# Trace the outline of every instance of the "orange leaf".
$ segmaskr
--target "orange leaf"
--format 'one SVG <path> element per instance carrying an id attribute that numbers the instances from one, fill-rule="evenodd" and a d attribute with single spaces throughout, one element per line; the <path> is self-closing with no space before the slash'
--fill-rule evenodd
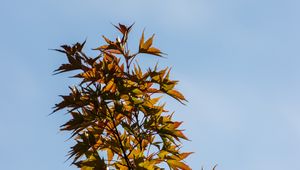
<path id="1" fill-rule="evenodd" d="M 110 163 L 110 162 L 113 158 L 114 154 L 111 149 L 108 148 L 107 151 L 107 155 L 108 163 Z"/>
<path id="2" fill-rule="evenodd" d="M 110 80 L 108 84 L 107 84 L 103 90 L 104 91 L 108 91 L 112 88 L 114 84 L 114 80 Z"/>
<path id="3" fill-rule="evenodd" d="M 92 50 L 103 50 L 108 48 L 108 45 L 103 45 L 99 47 Z"/>
<path id="4" fill-rule="evenodd" d="M 183 133 L 181 130 L 178 130 L 174 132 L 174 136 L 175 135 L 180 138 L 187 140 L 189 140 Z"/>
<path id="5" fill-rule="evenodd" d="M 154 47 L 152 47 L 148 49 L 147 52 L 148 53 L 155 55 L 161 56 L 161 51 L 158 49 Z"/>
<path id="6" fill-rule="evenodd" d="M 187 165 L 185 163 L 174 160 L 168 160 L 167 162 L 171 167 L 175 169 L 175 168 L 179 168 L 183 170 L 191 170 L 191 168 Z"/>
<path id="7" fill-rule="evenodd" d="M 174 122 L 173 125 L 175 129 L 179 127 L 183 122 L 182 121 L 180 122 Z"/>
<path id="8" fill-rule="evenodd" d="M 194 152 L 185 152 L 183 153 L 182 153 L 176 156 L 174 154 L 174 157 L 176 157 L 180 160 L 182 160 L 186 158 L 191 154 Z"/>
<path id="9" fill-rule="evenodd" d="M 170 90 L 166 92 L 168 93 L 168 94 L 177 99 L 183 100 L 187 100 L 185 98 L 179 91 L 175 90 Z"/>
<path id="10" fill-rule="evenodd" d="M 148 50 L 152 44 L 153 42 L 154 34 L 143 44 L 142 49 Z"/>
<path id="11" fill-rule="evenodd" d="M 139 49 L 141 50 L 144 44 L 144 31 L 143 31 L 141 39 L 140 38 Z"/>

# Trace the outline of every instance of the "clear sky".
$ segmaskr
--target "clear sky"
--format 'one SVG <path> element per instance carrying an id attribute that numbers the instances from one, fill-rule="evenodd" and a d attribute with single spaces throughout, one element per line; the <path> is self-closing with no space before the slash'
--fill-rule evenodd
<path id="1" fill-rule="evenodd" d="M 0 7 L 0 48 L 1 96 L 0 101 L 1 111 L 0 126 L 1 130 L 0 151 L 0 169 L 11 170 L 69 170 L 77 169 L 64 160 L 72 142 L 64 142 L 68 137 L 68 133 L 59 132 L 59 126 L 67 120 L 67 116 L 60 113 L 47 117 L 53 105 L 59 101 L 58 95 L 67 93 L 67 86 L 75 82 L 67 79 L 67 75 L 52 76 L 52 71 L 65 61 L 64 56 L 48 49 L 56 48 L 61 44 L 87 40 L 87 51 L 103 43 L 100 37 L 104 34 L 111 38 L 116 32 L 110 23 L 136 24 L 132 33 L 131 45 L 135 48 L 142 31 L 146 27 L 146 36 L 156 32 L 155 45 L 168 54 L 167 59 L 160 59 L 160 64 L 173 66 L 172 76 L 181 81 L 178 89 L 183 91 L 189 102 L 187 106 L 183 106 L 173 101 L 168 105 L 169 110 L 176 110 L 176 119 L 185 121 L 184 127 L 187 135 L 192 141 L 186 142 L 184 150 L 196 152 L 187 161 L 193 169 L 200 170 L 201 166 L 208 170 L 214 165 L 218 163 L 218 170 L 300 170 L 300 164 L 300 46 L 300 1 L 294 0 L 155 0 L 148 1 L 134 0 L 2 0 Z M 138 61 L 145 66 L 154 64 L 159 59 L 146 56 Z"/>

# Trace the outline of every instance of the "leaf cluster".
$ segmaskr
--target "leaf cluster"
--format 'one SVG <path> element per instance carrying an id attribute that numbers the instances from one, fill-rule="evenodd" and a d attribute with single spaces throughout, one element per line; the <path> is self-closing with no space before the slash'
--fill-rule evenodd
<path id="1" fill-rule="evenodd" d="M 74 87 L 70 87 L 70 93 L 67 95 L 61 95 L 62 101 L 55 105 L 54 112 L 61 110 L 66 110 L 67 114 L 71 115 L 71 119 L 60 127 L 62 131 L 70 131 L 76 143 L 71 149 L 69 153 L 69 158 L 73 158 L 73 163 L 83 170 L 100 169 L 105 169 L 111 167 L 122 170 L 146 170 L 161 169 L 160 166 L 164 163 L 174 170 L 189 170 L 190 168 L 184 161 L 192 152 L 181 152 L 181 140 L 188 140 L 180 126 L 182 122 L 173 120 L 172 115 L 165 108 L 165 104 L 160 102 L 161 97 L 156 97 L 166 95 L 171 97 L 182 103 L 187 99 L 178 91 L 174 89 L 178 82 L 169 78 L 170 72 L 169 68 L 160 69 L 156 66 L 143 71 L 137 63 L 132 64 L 136 57 L 142 54 L 148 54 L 161 57 L 164 54 L 157 48 L 153 47 L 153 43 L 154 35 L 145 40 L 143 31 L 139 44 L 139 48 L 136 53 L 132 53 L 128 48 L 127 42 L 129 33 L 133 25 L 129 26 L 120 24 L 115 26 L 120 32 L 123 38 L 117 38 L 113 41 L 104 36 L 105 44 L 93 50 L 99 51 L 99 55 L 95 57 L 89 57 L 83 51 L 85 43 L 77 43 L 71 46 L 67 45 L 63 45 L 58 51 L 66 55 L 68 62 L 60 66 L 54 73 L 61 73 L 65 72 L 76 71 L 73 77 L 80 79 L 80 83 Z"/>

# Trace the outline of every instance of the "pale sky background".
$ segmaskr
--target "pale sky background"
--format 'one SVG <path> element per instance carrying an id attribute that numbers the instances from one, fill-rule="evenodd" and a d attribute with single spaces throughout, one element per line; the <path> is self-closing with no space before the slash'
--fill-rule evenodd
<path id="1" fill-rule="evenodd" d="M 187 136 L 193 141 L 184 143 L 184 150 L 196 152 L 186 161 L 195 170 L 200 170 L 202 165 L 206 170 L 211 170 L 213 165 L 218 164 L 217 170 L 300 170 L 300 46 L 300 1 L 296 0 L 155 0 L 147 1 L 133 0 L 2 0 L 0 7 L 0 51 L 1 95 L 0 102 L 1 110 L 0 127 L 1 131 L 0 150 L 0 169 L 11 170 L 76 170 L 75 166 L 69 166 L 70 162 L 65 162 L 67 152 L 72 143 L 65 141 L 70 134 L 59 132 L 59 126 L 68 119 L 62 112 L 49 117 L 50 109 L 60 100 L 58 95 L 67 93 L 67 86 L 73 83 L 66 75 L 52 76 L 52 71 L 65 61 L 64 55 L 49 50 L 65 43 L 70 44 L 87 39 L 86 52 L 104 42 L 100 38 L 103 33 L 111 38 L 117 33 L 111 24 L 120 22 L 127 24 L 135 23 L 132 34 L 131 44 L 136 46 L 142 30 L 146 27 L 146 36 L 156 32 L 155 45 L 168 54 L 168 59 L 160 59 L 160 64 L 173 66 L 172 76 L 181 81 L 178 89 L 183 91 L 189 102 L 185 107 L 171 100 L 167 108 L 176 111 L 176 119 L 183 120 Z M 145 55 L 138 60 L 143 65 L 150 66 L 159 59 Z"/>

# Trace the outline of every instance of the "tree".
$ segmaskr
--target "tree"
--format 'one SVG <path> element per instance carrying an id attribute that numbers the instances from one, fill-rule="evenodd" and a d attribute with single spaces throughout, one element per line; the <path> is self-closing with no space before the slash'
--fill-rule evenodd
<path id="1" fill-rule="evenodd" d="M 154 35 L 145 41 L 143 32 L 140 39 L 138 51 L 132 54 L 128 48 L 127 41 L 129 33 L 133 25 L 127 26 L 120 24 L 115 27 L 120 31 L 122 39 L 118 38 L 114 41 L 103 36 L 106 44 L 94 49 L 99 51 L 99 55 L 95 57 L 89 57 L 83 51 L 84 43 L 77 43 L 71 46 L 62 44 L 61 49 L 55 49 L 66 55 L 68 62 L 60 66 L 55 72 L 55 74 L 66 72 L 75 71 L 72 77 L 80 79 L 80 83 L 73 87 L 69 87 L 71 92 L 67 95 L 61 95 L 62 101 L 55 105 L 53 113 L 63 109 L 71 116 L 70 120 L 61 126 L 61 131 L 71 131 L 71 136 L 76 142 L 69 152 L 69 158 L 73 158 L 73 164 L 84 170 L 99 170 L 111 167 L 122 170 L 148 170 L 159 169 L 164 164 L 168 165 L 170 169 L 179 170 L 177 169 L 187 170 L 191 169 L 183 160 L 193 152 L 181 152 L 182 145 L 181 140 L 189 140 L 183 133 L 183 130 L 179 128 L 182 122 L 173 120 L 173 114 L 165 109 L 165 104 L 160 103 L 161 96 L 170 96 L 181 103 L 186 101 L 185 97 L 178 91 L 174 89 L 178 81 L 169 79 L 170 68 L 158 69 L 157 65 L 153 68 L 143 71 L 135 59 L 143 54 L 148 54 L 162 57 L 163 53 L 157 48 L 153 47 L 153 43 Z"/>

